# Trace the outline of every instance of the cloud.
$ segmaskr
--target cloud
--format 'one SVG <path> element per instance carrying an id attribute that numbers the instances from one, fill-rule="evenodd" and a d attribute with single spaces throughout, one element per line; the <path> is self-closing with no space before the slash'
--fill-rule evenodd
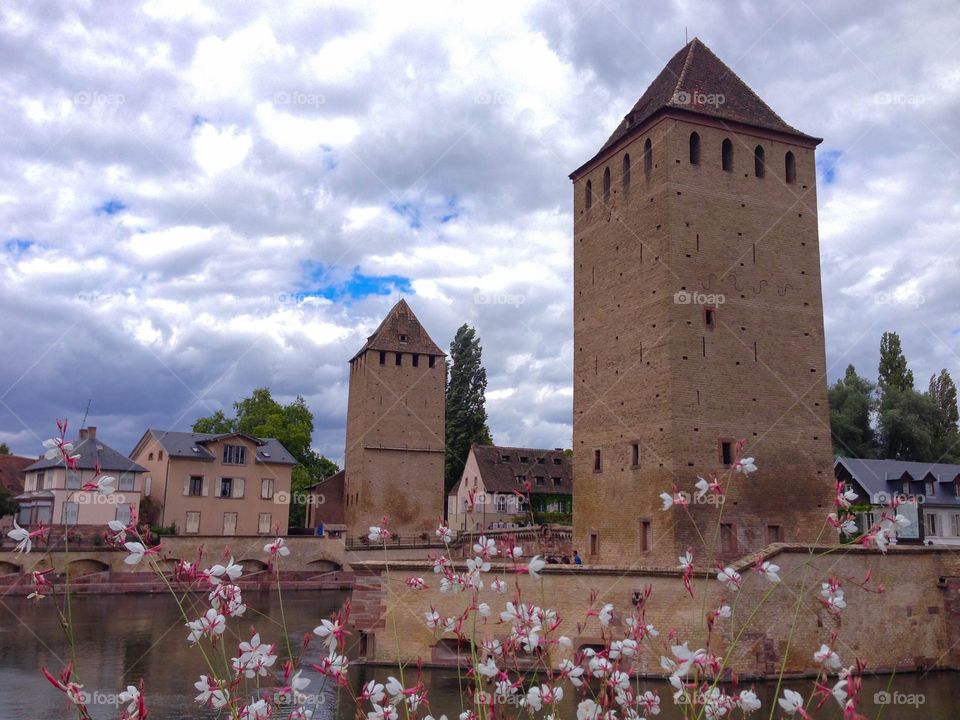
<path id="1" fill-rule="evenodd" d="M 0 214 L 5 228 L 0 263 L 0 339 L 17 350 L 0 356 L 0 440 L 33 455 L 59 416 L 80 420 L 87 402 L 106 442 L 128 451 L 148 426 L 183 428 L 264 384 L 282 399 L 303 394 L 316 415 L 315 447 L 335 458 L 343 457 L 348 361 L 402 292 L 441 348 L 465 321 L 478 327 L 488 374 L 490 424 L 496 441 L 529 446 L 570 447 L 572 400 L 572 261 L 570 172 L 596 151 L 683 40 L 684 26 L 703 39 L 790 124 L 826 139 L 819 151 L 818 210 L 830 379 L 852 361 L 867 376 L 875 374 L 880 333 L 898 329 L 918 381 L 946 366 L 960 376 L 958 321 L 958 122 L 960 17 L 935 2 L 889 4 L 774 1 L 760 6 L 686 2 L 650 7 L 624 1 L 585 6 L 575 2 L 415 3 L 289 3 L 268 9 L 238 4 L 147 2 L 138 7 L 38 5 L 0 11 L 0 83 L 5 111 L 1 117 Z"/>

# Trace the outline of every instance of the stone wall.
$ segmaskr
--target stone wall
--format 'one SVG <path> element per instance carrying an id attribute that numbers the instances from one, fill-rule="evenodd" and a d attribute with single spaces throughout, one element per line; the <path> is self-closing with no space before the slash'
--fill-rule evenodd
<path id="1" fill-rule="evenodd" d="M 745 580 L 739 599 L 727 593 L 735 612 L 732 619 L 718 621 L 713 650 L 721 653 L 737 637 L 730 668 L 742 678 L 778 675 L 782 664 L 787 674 L 816 674 L 813 652 L 828 640 L 835 621 L 819 601 L 820 583 L 831 575 L 842 580 L 848 606 L 842 615 L 843 628 L 834 647 L 848 665 L 860 657 L 872 671 L 960 667 L 960 563 L 955 554 L 945 549 L 898 546 L 885 555 L 858 546 L 818 547 L 812 555 L 810 546 L 776 545 L 765 556 L 781 566 L 782 583 L 775 586 L 751 570 L 752 562 L 737 565 Z M 598 610 L 609 601 L 621 614 L 631 610 L 632 594 L 650 585 L 652 594 L 646 608 L 646 619 L 662 632 L 649 651 L 641 655 L 636 669 L 639 674 L 661 675 L 659 655 L 668 654 L 669 630 L 681 641 L 689 640 L 692 649 L 705 643 L 704 610 L 718 607 L 724 594 L 714 574 L 698 576 L 693 599 L 684 590 L 679 572 L 591 566 L 547 566 L 540 579 L 509 575 L 510 593 L 500 596 L 484 588 L 479 598 L 494 607 L 494 616 L 478 629 L 478 639 L 507 636 L 506 627 L 495 617 L 519 587 L 524 601 L 555 609 L 564 621 L 561 632 L 573 638 L 575 649 L 601 641 L 597 618 L 585 616 L 589 607 Z M 438 578 L 423 562 L 365 562 L 352 564 L 357 577 L 353 616 L 369 661 L 377 663 L 411 662 L 420 657 L 427 663 L 448 664 L 441 642 L 453 635 L 435 636 L 424 624 L 423 613 L 433 607 L 445 617 L 461 613 L 469 596 L 438 593 Z M 407 577 L 423 576 L 431 586 L 423 592 L 405 587 Z M 550 660 L 555 665 L 566 655 L 553 651 Z M 866 589 L 860 586 L 869 571 L 873 577 Z"/>

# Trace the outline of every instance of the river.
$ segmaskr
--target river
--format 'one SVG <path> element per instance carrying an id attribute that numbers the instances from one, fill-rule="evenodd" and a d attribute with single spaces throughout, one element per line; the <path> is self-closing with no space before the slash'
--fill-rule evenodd
<path id="1" fill-rule="evenodd" d="M 159 595 L 107 595 L 75 597 L 72 608 L 79 672 L 94 718 L 118 718 L 115 694 L 144 678 L 151 720 L 221 717 L 215 712 L 195 705 L 193 684 L 206 667 L 198 649 L 189 647 L 180 613 L 170 597 Z M 69 656 L 68 646 L 49 599 L 37 606 L 23 597 L 0 597 L 0 720 L 47 720 L 53 718 L 75 718 L 65 700 L 40 674 L 41 665 L 56 674 Z M 866 717 L 887 720 L 952 720 L 960 717 L 960 674 L 934 673 L 925 676 L 865 677 L 860 710 Z M 343 604 L 346 592 L 286 592 L 283 603 L 292 645 L 298 647 L 304 634 Z M 463 706 L 456 671 L 424 671 L 424 681 L 430 690 L 431 712 L 436 718 L 445 713 L 450 720 L 456 720 Z M 233 631 L 255 625 L 267 642 L 281 642 L 281 627 L 272 619 L 281 616 L 277 595 L 248 593 L 244 600 L 267 617 L 248 611 L 241 626 L 231 625 Z M 311 685 L 306 691 L 318 697 L 317 719 L 353 718 L 353 703 L 323 684 L 323 678 L 310 670 Z M 664 710 L 657 718 L 671 720 L 683 717 L 672 704 L 670 687 L 662 683 L 640 683 L 660 693 Z M 350 677 L 355 687 L 373 677 L 383 679 L 390 673 L 385 669 L 357 667 Z M 754 718 L 768 718 L 775 685 L 769 682 L 756 688 L 765 706 Z M 577 698 L 565 697 L 559 716 L 574 720 Z M 807 696 L 811 686 L 809 679 L 787 683 Z M 814 718 L 841 718 L 841 713 L 826 706 Z M 315 662 L 322 649 L 315 638 L 307 657 Z M 889 688 L 892 703 L 876 703 Z M 506 708 L 505 716 L 517 716 L 515 708 Z"/>

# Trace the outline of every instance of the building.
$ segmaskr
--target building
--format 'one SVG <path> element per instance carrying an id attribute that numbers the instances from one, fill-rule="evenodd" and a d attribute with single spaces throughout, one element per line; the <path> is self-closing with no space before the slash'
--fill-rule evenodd
<path id="1" fill-rule="evenodd" d="M 401 537 L 433 532 L 443 512 L 444 487 L 445 395 L 445 355 L 430 337 L 406 302 L 400 299 L 350 362 L 345 461 L 345 517 L 349 535 L 365 535 L 369 527 L 380 525 L 384 516 L 388 516 L 390 530 Z"/>
<path id="2" fill-rule="evenodd" d="M 598 152 L 570 175 L 574 193 L 574 426 L 575 544 L 589 553 L 588 562 L 676 566 L 676 557 L 689 547 L 703 560 L 747 555 L 774 541 L 815 541 L 833 498 L 817 218 L 815 148 L 822 141 L 788 125 L 697 38 L 672 58 Z M 717 472 L 727 492 L 720 524 L 715 505 L 692 505 L 689 512 L 662 512 L 658 494 L 675 486 L 691 493 L 697 477 Z M 732 472 L 739 440 L 746 440 L 745 456 L 755 456 L 760 471 L 746 477 Z"/>
<path id="3" fill-rule="evenodd" d="M 485 530 L 528 520 L 526 516 L 531 507 L 535 513 L 568 514 L 572 512 L 573 499 L 572 464 L 569 456 L 560 448 L 555 449 L 521 448 L 472 444 L 465 463 L 463 474 L 448 496 L 447 515 L 449 527 L 461 531 Z M 529 482 L 529 505 L 518 493 L 524 493 Z"/>
<path id="4" fill-rule="evenodd" d="M 11 497 L 16 497 L 23 493 L 24 487 L 24 469 L 35 462 L 34 458 L 25 457 L 9 454 L 0 454 L 0 487 L 7 491 Z M 12 514 L 5 516 L 0 516 L 0 530 L 5 530 L 11 528 L 14 518 Z"/>
<path id="5" fill-rule="evenodd" d="M 909 518 L 912 524 L 899 532 L 899 537 L 906 540 L 921 540 L 927 544 L 948 545 L 960 545 L 960 464 L 918 462 L 882 459 L 872 460 L 838 457 L 834 463 L 835 478 L 849 485 L 857 494 L 856 506 L 871 506 L 858 513 L 859 528 L 865 532 L 879 520 L 881 509 L 889 506 L 894 496 L 906 501 L 898 507 L 897 512 Z"/>
<path id="6" fill-rule="evenodd" d="M 156 523 L 165 526 L 176 524 L 178 534 L 221 535 L 283 535 L 287 534 L 292 470 L 297 462 L 278 440 L 270 438 L 256 438 L 244 433 L 210 434 L 149 429 L 142 437 L 130 455 L 149 472 L 148 494 L 156 508 Z"/>
<path id="7" fill-rule="evenodd" d="M 344 511 L 344 501 L 345 471 L 341 470 L 336 473 L 306 488 L 306 506 L 305 527 L 313 530 L 318 534 L 322 533 L 326 535 L 338 536 L 344 533 L 346 529 Z"/>
<path id="8" fill-rule="evenodd" d="M 42 525 L 82 526 L 86 525 L 105 526 L 113 519 L 128 523 L 134 510 L 138 512 L 145 492 L 145 478 L 146 468 L 105 444 L 96 434 L 96 426 L 79 430 L 79 438 L 74 443 L 70 454 L 77 455 L 76 467 L 68 470 L 59 456 L 53 459 L 41 458 L 24 468 L 24 491 L 16 497 L 19 507 L 17 522 L 23 527 Z M 91 483 L 102 474 L 116 477 L 115 492 L 109 495 L 82 490 L 83 485 Z"/>

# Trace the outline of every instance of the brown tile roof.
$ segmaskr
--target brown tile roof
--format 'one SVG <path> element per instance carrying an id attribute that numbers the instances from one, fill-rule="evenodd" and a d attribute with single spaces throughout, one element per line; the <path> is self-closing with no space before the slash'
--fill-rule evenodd
<path id="1" fill-rule="evenodd" d="M 476 458 L 484 487 L 489 492 L 511 492 L 524 489 L 516 477 L 524 476 L 531 486 L 531 494 L 550 494 L 573 495 L 571 459 L 561 450 L 478 445 L 474 444 L 471 449 Z M 537 477 L 543 477 L 543 485 L 537 483 Z M 560 485 L 555 484 L 555 477 L 560 477 Z"/>
<path id="2" fill-rule="evenodd" d="M 0 486 L 9 490 L 15 495 L 23 492 L 24 486 L 24 479 L 22 472 L 25 468 L 36 461 L 32 458 L 23 457 L 14 455 L 0 455 Z"/>
<path id="3" fill-rule="evenodd" d="M 595 156 L 573 173 L 574 177 L 583 168 L 627 136 L 642 129 L 646 121 L 665 110 L 677 110 L 734 122 L 796 136 L 811 141 L 820 142 L 819 138 L 808 135 L 789 125 L 780 117 L 742 80 L 705 45 L 698 38 L 694 38 L 671 58 Z M 699 97 L 707 100 L 698 102 Z"/>
<path id="4" fill-rule="evenodd" d="M 401 299 L 390 311 L 364 345 L 351 360 L 355 359 L 368 350 L 399 352 L 441 356 L 446 356 L 430 337 L 405 300 Z"/>

